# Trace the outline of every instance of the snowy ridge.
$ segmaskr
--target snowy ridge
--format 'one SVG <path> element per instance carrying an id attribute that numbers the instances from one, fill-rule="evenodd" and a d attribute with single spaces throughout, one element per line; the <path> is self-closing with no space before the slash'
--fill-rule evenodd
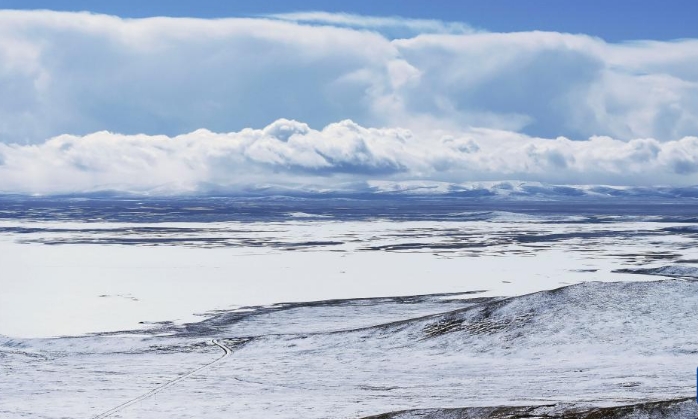
<path id="1" fill-rule="evenodd" d="M 698 354 L 698 345 L 690 332 L 698 323 L 692 316 L 693 310 L 698 308 L 698 283 L 690 281 L 654 281 L 650 282 L 586 282 L 553 290 L 502 299 L 485 298 L 466 307 L 452 311 L 351 330 L 340 330 L 329 333 L 301 333 L 305 338 L 333 344 L 346 338 L 354 340 L 380 342 L 380 346 L 426 348 L 452 353 L 467 351 L 501 357 L 521 355 L 534 358 L 561 352 L 563 347 L 568 356 L 573 352 L 587 354 L 608 352 L 618 356 L 621 352 L 634 353 L 639 347 L 645 353 L 672 355 L 689 353 Z M 242 326 L 234 323 L 227 333 L 233 333 Z"/>

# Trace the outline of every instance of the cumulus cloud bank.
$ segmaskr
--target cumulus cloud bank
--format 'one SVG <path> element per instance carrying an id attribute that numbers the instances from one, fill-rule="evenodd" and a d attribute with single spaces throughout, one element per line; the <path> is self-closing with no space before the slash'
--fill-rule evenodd
<path id="1" fill-rule="evenodd" d="M 237 192 L 270 185 L 335 190 L 362 187 L 374 180 L 408 181 L 418 179 L 450 182 L 515 179 L 560 183 L 612 183 L 636 185 L 666 183 L 681 185 L 698 183 L 698 136 L 663 142 L 652 139 L 618 140 L 607 137 L 593 137 L 587 141 L 574 141 L 564 138 L 544 139 L 506 131 L 479 129 L 448 133 L 441 131 L 422 136 L 406 129 L 366 128 L 348 120 L 331 124 L 318 131 L 304 123 L 281 119 L 262 129 L 245 129 L 238 132 L 222 133 L 200 130 L 177 136 L 121 135 L 102 131 L 84 136 L 61 135 L 38 145 L 0 144 L 0 191 L 23 193 L 61 193 L 109 190 L 164 193 L 199 192 L 214 190 Z"/>
<path id="2" fill-rule="evenodd" d="M 319 13 L 301 13 L 254 18 L 216 19 L 161 18 L 129 19 L 84 13 L 0 10 L 0 191 L 27 193 L 80 192 L 99 190 L 196 192 L 212 188 L 235 190 L 267 184 L 308 185 L 331 188 L 377 180 L 430 180 L 456 182 L 480 180 L 519 179 L 556 183 L 667 184 L 685 185 L 698 183 L 698 39 L 665 42 L 643 41 L 613 44 L 589 36 L 547 32 L 493 33 L 473 30 L 464 24 Z"/>
<path id="3" fill-rule="evenodd" d="M 471 31 L 467 26 L 436 22 L 311 13 L 255 18 L 214 20 L 179 18 L 123 19 L 111 16 L 43 11 L 0 11 L 0 142 L 37 143 L 62 133 L 83 134 L 99 131 L 176 135 L 202 128 L 224 132 L 264 126 L 281 117 L 303 121 L 318 127 L 349 118 L 364 126 L 397 126 L 414 130 L 485 128 L 510 130 L 543 137 L 565 136 L 579 141 L 601 134 L 624 140 L 651 137 L 664 142 L 698 133 L 698 39 L 669 42 L 642 41 L 614 44 L 589 36 L 547 32 L 495 33 Z M 410 34 L 397 38 L 386 35 L 385 28 L 408 27 Z"/>

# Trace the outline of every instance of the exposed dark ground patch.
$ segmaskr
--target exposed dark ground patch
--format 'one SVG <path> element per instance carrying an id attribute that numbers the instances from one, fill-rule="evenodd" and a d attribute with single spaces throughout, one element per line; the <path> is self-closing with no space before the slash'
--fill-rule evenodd
<path id="1" fill-rule="evenodd" d="M 681 265 L 666 265 L 666 266 L 647 268 L 625 268 L 615 270 L 612 272 L 619 273 L 662 276 L 676 278 L 698 280 L 698 268 L 696 267 Z"/>
<path id="2" fill-rule="evenodd" d="M 363 419 L 511 419 L 531 418 L 550 419 L 651 419 L 669 418 L 674 419 L 698 419 L 698 404 L 691 398 L 675 399 L 612 407 L 578 408 L 567 405 L 555 405 L 512 407 L 480 407 L 441 409 L 426 409 L 399 411 L 364 417 Z"/>
<path id="3" fill-rule="evenodd" d="M 321 301 L 290 303 L 281 303 L 268 306 L 243 307 L 239 310 L 229 311 L 225 310 L 207 313 L 209 317 L 199 322 L 185 324 L 181 326 L 172 326 L 172 330 L 180 336 L 208 336 L 219 333 L 224 333 L 234 324 L 249 318 L 303 308 L 344 307 L 355 307 L 364 308 L 377 307 L 388 304 L 402 305 L 406 306 L 422 304 L 428 301 L 443 307 L 443 312 L 449 312 L 466 304 L 470 305 L 493 300 L 491 297 L 483 298 L 476 295 L 486 291 L 469 291 L 467 292 L 434 294 L 410 296 L 367 298 L 323 300 Z M 455 297 L 468 295 L 467 299 Z"/>

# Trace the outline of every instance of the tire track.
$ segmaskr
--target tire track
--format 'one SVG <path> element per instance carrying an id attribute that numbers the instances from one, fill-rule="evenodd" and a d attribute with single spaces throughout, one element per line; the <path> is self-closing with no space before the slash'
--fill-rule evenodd
<path id="1" fill-rule="evenodd" d="M 224 359 L 232 354 L 232 350 L 217 339 L 213 339 L 212 343 L 220 348 L 224 351 L 224 354 L 220 357 L 211 362 L 161 385 L 138 397 L 130 400 L 102 413 L 92 417 L 92 419 L 100 419 L 109 417 L 134 404 L 144 400 L 162 391 L 211 366 L 220 362 Z"/>

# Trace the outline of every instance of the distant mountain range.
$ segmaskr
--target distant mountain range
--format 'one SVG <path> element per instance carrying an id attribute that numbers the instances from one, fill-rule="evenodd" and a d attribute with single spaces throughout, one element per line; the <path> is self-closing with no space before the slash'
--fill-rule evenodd
<path id="1" fill-rule="evenodd" d="M 116 185 L 89 191 L 66 194 L 57 194 L 51 196 L 90 197 L 158 197 L 235 196 L 261 197 L 266 196 L 307 197 L 414 197 L 463 197 L 481 199 L 514 200 L 549 200 L 635 198 L 656 199 L 698 198 L 698 186 L 622 186 L 600 185 L 563 185 L 524 181 L 493 181 L 454 183 L 434 181 L 379 181 L 355 182 L 329 186 L 314 184 L 263 184 L 252 186 L 224 186 L 209 184 L 190 185 L 185 188 L 180 185 L 163 185 L 154 189 L 135 191 L 126 191 Z"/>
<path id="2" fill-rule="evenodd" d="M 560 200 L 574 198 L 655 198 L 659 199 L 674 198 L 698 198 L 698 186 L 675 187 L 671 186 L 621 186 L 599 185 L 561 185 L 522 181 L 500 181 L 453 183 L 434 181 L 369 181 L 344 184 L 330 188 L 319 185 L 282 185 L 270 184 L 233 190 L 213 187 L 209 188 L 204 187 L 199 189 L 199 193 L 206 195 L 215 194 L 249 195 L 312 196 L 360 195 L 417 197 L 421 196 L 460 197 L 523 200 Z"/>

